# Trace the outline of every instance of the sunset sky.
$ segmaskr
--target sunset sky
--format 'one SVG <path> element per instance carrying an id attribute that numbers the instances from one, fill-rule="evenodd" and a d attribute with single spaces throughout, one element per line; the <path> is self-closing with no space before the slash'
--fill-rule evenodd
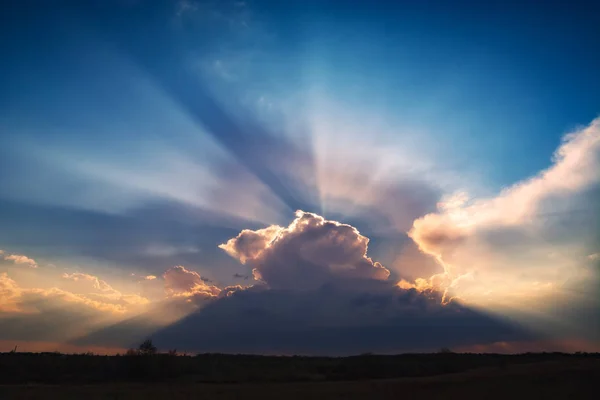
<path id="1" fill-rule="evenodd" d="M 296 1 L 164 0 L 50 1 L 3 1 L 0 16 L 0 349 L 118 352 L 151 337 L 161 350 L 274 354 L 345 354 L 435 351 L 443 347 L 464 351 L 600 351 L 600 8 L 592 2 L 468 1 Z"/>

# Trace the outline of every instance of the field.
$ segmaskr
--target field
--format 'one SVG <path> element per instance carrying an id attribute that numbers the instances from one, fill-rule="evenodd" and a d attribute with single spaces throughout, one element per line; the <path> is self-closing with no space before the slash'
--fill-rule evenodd
<path id="1" fill-rule="evenodd" d="M 272 399 L 411 399 L 519 399 L 597 399 L 600 379 L 600 355 L 573 356 L 552 354 L 520 356 L 474 355 L 451 354 L 447 355 L 364 356 L 335 359 L 315 358 L 302 358 L 296 376 L 276 376 L 260 375 L 260 364 L 268 372 L 271 361 L 283 365 L 293 365 L 295 357 L 210 356 L 225 366 L 219 374 L 229 369 L 234 380 L 207 378 L 194 375 L 184 375 L 148 381 L 126 379 L 119 382 L 97 378 L 96 383 L 87 383 L 68 375 L 53 384 L 32 381 L 28 383 L 5 383 L 0 386 L 0 399 L 192 399 L 234 399 L 249 398 Z M 433 368 L 416 376 L 408 370 L 394 369 L 393 365 L 417 365 L 417 361 L 445 367 L 435 372 Z M 355 366 L 340 368 L 335 376 L 324 374 L 307 378 L 305 372 L 319 365 L 328 365 L 323 371 L 335 365 Z M 244 375 L 236 375 L 234 366 L 253 364 L 255 371 Z M 375 377 L 353 375 L 352 369 L 358 369 L 373 367 Z M 381 365 L 393 370 L 385 375 L 399 375 L 393 378 L 378 378 L 382 373 Z M 461 372 L 442 372 L 451 365 Z M 2 362 L 2 375 L 6 372 L 6 362 Z M 478 360 L 480 365 L 475 367 L 472 360 Z M 0 355 L 1 360 L 11 356 Z M 344 377 L 339 371 L 347 371 Z"/>

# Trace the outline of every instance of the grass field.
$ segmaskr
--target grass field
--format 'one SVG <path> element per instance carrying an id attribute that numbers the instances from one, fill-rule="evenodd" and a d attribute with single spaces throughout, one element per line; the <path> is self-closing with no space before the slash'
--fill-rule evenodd
<path id="1" fill-rule="evenodd" d="M 262 383 L 200 383 L 180 382 L 158 383 L 110 383 L 86 385 L 63 384 L 57 385 L 0 385 L 0 399 L 146 399 L 221 399 L 225 400 L 253 398 L 260 399 L 448 399 L 482 399 L 486 400 L 505 399 L 565 399 L 574 400 L 599 398 L 600 378 L 600 359 L 567 359 L 559 361 L 547 361 L 498 367 L 488 367 L 457 373 L 418 378 L 322 382 Z"/>

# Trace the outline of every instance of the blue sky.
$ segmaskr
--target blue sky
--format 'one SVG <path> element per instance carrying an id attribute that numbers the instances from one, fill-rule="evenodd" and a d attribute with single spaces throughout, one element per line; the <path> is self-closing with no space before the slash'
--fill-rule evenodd
<path id="1" fill-rule="evenodd" d="M 19 270 L 17 258 L 7 259 L 3 271 L 22 288 L 59 285 L 44 268 L 83 272 L 144 297 L 134 277 L 155 276 L 167 283 L 166 270 L 180 265 L 203 276 L 219 287 L 253 282 L 252 265 L 241 252 L 219 248 L 245 229 L 256 230 L 273 225 L 288 227 L 298 209 L 355 227 L 369 239 L 369 256 L 391 271 L 390 280 L 405 280 L 408 290 L 437 290 L 444 299 L 468 279 L 483 280 L 473 265 L 514 265 L 517 272 L 490 272 L 481 292 L 498 292 L 488 284 L 504 274 L 507 282 L 528 278 L 536 287 L 558 285 L 563 269 L 597 260 L 597 144 L 594 121 L 600 110 L 599 8 L 587 2 L 554 3 L 506 2 L 174 1 L 12 2 L 3 5 L 0 36 L 0 247 L 7 255 L 23 255 L 37 262 L 39 277 Z M 434 237 L 447 237 L 458 229 L 470 238 L 452 252 L 431 243 L 432 220 L 445 230 Z M 579 132 L 579 141 L 562 149 L 585 161 L 561 162 L 553 156 L 568 132 Z M 504 318 L 521 314 L 497 303 L 477 306 Z M 555 253 L 556 267 L 542 267 L 541 254 Z M 485 262 L 464 256 L 477 243 Z M 529 247 L 511 258 L 517 236 Z M 442 289 L 434 284 L 440 272 L 449 280 Z M 541 233 L 536 236 L 525 222 L 533 219 Z M 532 273 L 521 273 L 524 265 L 541 266 Z M 538 331 L 560 331 L 539 323 Z M 581 258 L 566 260 L 567 252 Z M 234 278 L 236 272 L 251 279 Z"/>

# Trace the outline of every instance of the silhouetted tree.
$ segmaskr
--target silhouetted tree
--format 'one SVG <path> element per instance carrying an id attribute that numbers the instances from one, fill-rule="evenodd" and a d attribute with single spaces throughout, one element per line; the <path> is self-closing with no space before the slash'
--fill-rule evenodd
<path id="1" fill-rule="evenodd" d="M 152 340 L 151 339 L 147 339 L 139 345 L 138 349 L 138 353 L 141 355 L 153 355 L 157 353 L 157 349 L 153 344 Z"/>

